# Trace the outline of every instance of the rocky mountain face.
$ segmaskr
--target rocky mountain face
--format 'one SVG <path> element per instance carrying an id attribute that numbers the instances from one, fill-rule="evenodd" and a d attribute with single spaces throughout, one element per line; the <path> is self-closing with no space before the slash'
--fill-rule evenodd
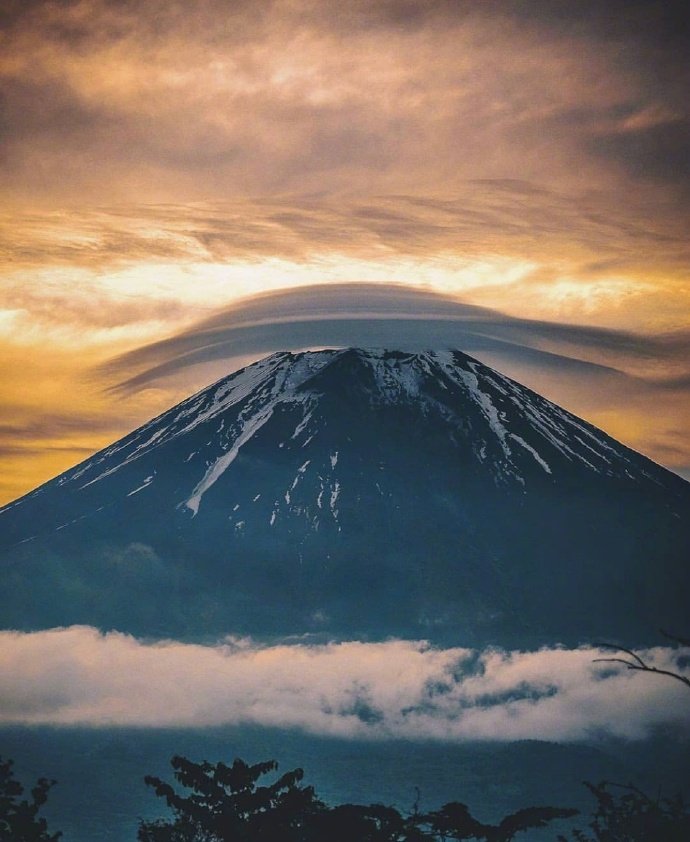
<path id="1" fill-rule="evenodd" d="M 402 635 L 463 644 L 527 645 L 547 641 L 575 642 L 605 637 L 637 643 L 656 636 L 656 628 L 686 624 L 690 579 L 690 484 L 540 396 L 460 352 L 403 353 L 392 351 L 348 349 L 271 356 L 208 387 L 81 464 L 0 511 L 1 616 L 3 627 L 31 628 L 81 622 L 143 634 L 196 638 L 229 633 L 271 637 L 300 634 L 371 637 Z"/>

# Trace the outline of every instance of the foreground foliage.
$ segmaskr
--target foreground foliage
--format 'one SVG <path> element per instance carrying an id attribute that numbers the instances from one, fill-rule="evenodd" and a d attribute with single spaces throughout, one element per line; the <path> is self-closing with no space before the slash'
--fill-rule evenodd
<path id="1" fill-rule="evenodd" d="M 603 782 L 596 785 L 585 783 L 596 799 L 596 807 L 588 832 L 577 830 L 573 832 L 572 842 L 688 842 L 690 838 L 690 805 L 686 805 L 680 794 L 674 798 L 652 798 L 634 786 Z M 568 842 L 565 836 L 558 836 L 559 842 Z"/>
<path id="2" fill-rule="evenodd" d="M 41 777 L 32 789 L 30 799 L 22 798 L 25 788 L 13 777 L 13 761 L 0 758 L 0 841 L 5 842 L 57 842 L 62 834 L 60 832 L 50 833 L 45 819 L 37 815 L 46 801 L 48 792 L 55 782 Z"/>
<path id="3" fill-rule="evenodd" d="M 303 774 L 301 769 L 290 771 L 268 785 L 257 786 L 259 778 L 277 769 L 277 763 L 270 761 L 250 766 L 238 758 L 230 767 L 224 764 L 196 763 L 177 755 L 171 760 L 176 780 L 192 794 L 180 795 L 173 786 L 155 777 L 146 777 L 146 781 L 174 812 L 174 819 L 140 823 L 138 842 L 324 842 L 412 842 L 473 839 L 488 842 L 509 842 L 522 831 L 545 826 L 555 819 L 573 817 L 577 810 L 546 807 L 531 807 L 507 816 L 497 825 L 483 824 L 471 815 L 466 805 L 453 802 L 432 813 L 422 814 L 416 810 L 405 816 L 394 808 L 381 805 L 344 805 L 329 807 L 316 796 L 313 787 L 301 785 Z"/>
<path id="4" fill-rule="evenodd" d="M 477 840 L 481 842 L 510 842 L 521 832 L 548 826 L 552 821 L 576 816 L 577 810 L 551 807 L 529 807 L 509 815 L 496 825 L 485 824 L 473 817 L 466 805 L 452 801 L 436 811 L 421 814 L 416 807 L 407 815 L 381 804 L 328 806 L 318 798 L 313 787 L 302 785 L 302 769 L 293 770 L 262 786 L 258 779 L 277 770 L 277 764 L 272 761 L 250 765 L 239 759 L 231 765 L 193 762 L 179 756 L 172 759 L 175 780 L 188 792 L 181 794 L 171 785 L 153 776 L 145 779 L 173 812 L 173 818 L 139 822 L 138 842 L 335 842 L 451 842 L 455 840 Z M 586 785 L 597 802 L 587 829 L 574 829 L 569 836 L 558 835 L 559 842 L 688 842 L 690 838 L 690 806 L 681 796 L 653 798 L 635 786 L 605 782 Z M 24 797 L 24 787 L 14 778 L 12 761 L 0 759 L 0 842 L 59 842 L 62 833 L 49 831 L 46 820 L 38 814 L 55 782 L 41 777 L 31 791 L 30 798 Z"/>

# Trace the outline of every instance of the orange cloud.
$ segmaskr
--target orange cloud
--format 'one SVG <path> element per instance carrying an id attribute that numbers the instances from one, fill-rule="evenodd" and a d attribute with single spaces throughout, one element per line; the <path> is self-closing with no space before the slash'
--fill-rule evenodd
<path id="1" fill-rule="evenodd" d="M 645 131 L 676 125 L 685 108 L 670 86 L 652 86 L 646 72 L 661 76 L 665 64 L 654 49 L 637 50 L 650 64 L 631 63 L 616 41 L 603 40 L 584 9 L 577 26 L 562 26 L 554 17 L 525 14 L 518 4 L 410 3 L 403 12 L 394 5 L 355 3 L 347 15 L 333 2 L 275 2 L 257 9 L 245 3 L 195 2 L 183 7 L 161 0 L 138 7 L 95 0 L 66 3 L 37 2 L 15 17 L 2 42 L 0 73 L 8 116 L 4 169 L 14 194 L 72 200 L 107 191 L 121 199 L 152 200 L 282 193 L 286 191 L 446 191 L 468 178 L 522 178 L 570 188 L 597 187 L 625 192 L 631 149 L 620 147 L 620 132 L 641 138 Z M 620 35 L 633 47 L 640 38 L 622 22 Z M 638 158 L 649 152 L 644 144 L 633 151 Z"/>

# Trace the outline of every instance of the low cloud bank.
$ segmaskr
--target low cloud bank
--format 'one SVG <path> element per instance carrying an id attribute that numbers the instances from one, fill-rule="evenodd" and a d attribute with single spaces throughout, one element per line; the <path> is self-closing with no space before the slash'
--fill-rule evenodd
<path id="1" fill-rule="evenodd" d="M 262 646 L 250 640 L 229 638 L 213 646 L 168 641 L 144 642 L 119 632 L 102 633 L 91 627 L 76 626 L 29 633 L 0 631 L 0 723 L 118 725 L 156 727 L 249 724 L 303 729 L 316 734 L 346 737 L 460 740 L 499 740 L 538 739 L 574 741 L 605 733 L 635 740 L 656 726 L 671 723 L 690 725 L 690 694 L 680 683 L 660 676 L 632 672 L 623 667 L 592 662 L 602 652 L 592 648 L 544 648 L 533 652 L 436 648 L 423 641 L 351 642 Z M 677 650 L 656 647 L 642 653 L 651 664 L 675 670 L 685 668 Z"/>

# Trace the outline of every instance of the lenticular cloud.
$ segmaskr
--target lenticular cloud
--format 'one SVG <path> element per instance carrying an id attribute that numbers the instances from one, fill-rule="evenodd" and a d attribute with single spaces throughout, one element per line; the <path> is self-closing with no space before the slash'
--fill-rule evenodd
<path id="1" fill-rule="evenodd" d="M 212 646 L 169 641 L 143 642 L 124 634 L 77 626 L 29 633 L 0 632 L 0 721 L 5 723 L 164 726 L 199 726 L 242 723 L 304 730 L 312 733 L 344 737 L 434 739 L 459 741 L 537 739 L 573 741 L 604 733 L 627 738 L 640 738 L 657 725 L 668 723 L 690 724 L 690 694 L 678 681 L 592 661 L 602 653 L 594 648 L 545 648 L 531 652 L 434 648 L 424 641 L 348 642 L 262 646 L 248 639 L 228 639 Z M 678 670 L 678 651 L 658 647 L 642 653 L 655 666 Z"/>

